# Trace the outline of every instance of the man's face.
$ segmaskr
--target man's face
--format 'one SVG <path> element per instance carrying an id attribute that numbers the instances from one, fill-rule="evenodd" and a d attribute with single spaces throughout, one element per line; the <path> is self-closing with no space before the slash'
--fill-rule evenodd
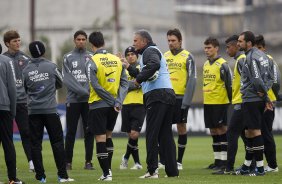
<path id="1" fill-rule="evenodd" d="M 133 45 L 137 51 L 141 50 L 142 49 L 146 46 L 147 43 L 145 41 L 139 34 L 135 34 L 134 37 L 133 41 Z"/>
<path id="2" fill-rule="evenodd" d="M 17 38 L 10 40 L 10 42 L 6 42 L 6 45 L 10 51 L 16 52 L 20 50 L 21 40 L 20 38 Z"/>
<path id="3" fill-rule="evenodd" d="M 227 53 L 230 57 L 234 57 L 236 54 L 238 50 L 237 43 L 232 41 L 232 42 L 227 43 L 226 47 L 226 51 Z"/>
<path id="4" fill-rule="evenodd" d="M 126 56 L 125 55 L 127 62 L 128 60 L 129 65 L 130 64 L 136 63 L 137 59 L 137 57 L 135 53 L 133 52 L 128 52 Z"/>
<path id="5" fill-rule="evenodd" d="M 247 49 L 247 44 L 245 40 L 244 35 L 240 35 L 238 39 L 238 40 L 237 44 L 239 48 L 241 51 L 245 51 L 246 53 Z"/>
<path id="6" fill-rule="evenodd" d="M 181 47 L 182 41 L 178 40 L 178 38 L 174 35 L 168 35 L 167 38 L 170 51 L 171 50 L 180 49 Z"/>
<path id="7" fill-rule="evenodd" d="M 214 59 L 217 55 L 218 51 L 218 47 L 215 47 L 211 44 L 207 44 L 209 45 L 205 45 L 204 48 L 205 53 L 208 59 L 209 58 L 210 59 Z"/>
<path id="8" fill-rule="evenodd" d="M 87 39 L 86 38 L 84 35 L 78 35 L 74 40 L 74 41 L 76 48 L 80 49 L 84 49 L 86 46 Z"/>

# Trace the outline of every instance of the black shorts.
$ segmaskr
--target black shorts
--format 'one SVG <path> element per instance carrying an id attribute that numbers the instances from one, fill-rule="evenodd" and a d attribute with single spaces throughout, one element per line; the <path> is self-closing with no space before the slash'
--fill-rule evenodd
<path id="1" fill-rule="evenodd" d="M 243 120 L 244 124 L 247 129 L 261 129 L 261 127 L 263 119 L 263 115 L 265 106 L 265 102 L 261 101 L 257 102 L 246 102 L 242 104 L 243 118 L 244 116 Z"/>
<path id="2" fill-rule="evenodd" d="M 114 127 L 116 123 L 117 115 L 118 117 L 118 112 L 115 111 L 113 107 L 105 107 L 103 108 L 93 109 L 89 111 L 88 122 L 89 123 L 88 126 L 90 131 L 96 135 L 101 135 L 106 134 L 106 131 L 113 131 Z"/>
<path id="3" fill-rule="evenodd" d="M 130 105 L 123 105 L 121 113 L 122 117 L 122 122 L 121 131 L 124 132 L 130 133 L 132 129 L 133 130 L 139 132 L 141 131 L 144 121 L 145 117 L 145 109 L 144 105 L 138 104 L 132 104 Z"/>
<path id="4" fill-rule="evenodd" d="M 204 115 L 205 127 L 208 128 L 217 128 L 228 125 L 227 124 L 227 113 L 229 104 L 216 104 L 218 105 L 212 104 L 204 104 Z"/>
<path id="5" fill-rule="evenodd" d="M 176 99 L 176 102 L 173 107 L 173 111 L 172 124 L 176 124 L 187 123 L 188 112 L 189 108 L 185 109 L 181 109 L 182 103 L 182 99 Z"/>

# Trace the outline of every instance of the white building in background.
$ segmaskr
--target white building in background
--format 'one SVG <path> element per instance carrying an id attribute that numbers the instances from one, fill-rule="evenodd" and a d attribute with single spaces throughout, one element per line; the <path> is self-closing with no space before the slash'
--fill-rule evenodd
<path id="1" fill-rule="evenodd" d="M 85 30 L 88 33 L 94 31 L 93 26 L 96 21 L 102 23 L 108 21 L 114 17 L 114 0 L 35 0 L 35 25 L 36 37 L 45 36 L 50 40 L 50 43 L 53 57 L 52 58 L 54 61 L 59 53 L 59 48 L 67 39 L 71 38 L 76 30 L 81 29 Z M 143 28 L 148 30 L 152 33 L 153 39 L 163 50 L 167 50 L 166 33 L 169 28 L 177 26 L 175 15 L 173 9 L 175 0 L 165 0 L 165 4 L 163 0 L 117 0 L 119 7 L 119 24 L 120 29 L 119 36 L 120 40 L 119 45 L 122 50 L 131 45 L 134 31 Z M 9 29 L 17 29 L 21 35 L 24 46 L 27 46 L 30 41 L 30 9 L 31 0 L 1 0 L 0 7 L 0 32 L 2 33 Z M 99 29 L 112 39 L 106 43 L 108 47 L 112 47 L 114 32 L 114 25 L 112 20 L 112 26 L 102 27 Z M 3 43 L 2 38 L 0 43 Z"/>

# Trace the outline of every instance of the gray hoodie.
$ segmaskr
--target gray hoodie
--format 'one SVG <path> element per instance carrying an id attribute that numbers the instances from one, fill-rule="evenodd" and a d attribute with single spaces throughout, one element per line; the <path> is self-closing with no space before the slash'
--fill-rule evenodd
<path id="1" fill-rule="evenodd" d="M 253 47 L 245 53 L 246 55 L 246 59 L 243 66 L 242 70 L 241 79 L 241 90 L 243 102 L 268 101 L 270 101 L 269 96 L 268 98 L 267 92 L 271 87 L 273 83 L 273 76 L 271 72 L 270 63 L 269 59 L 264 52 L 261 51 L 256 48 Z M 264 94 L 264 96 L 260 97 L 257 92 L 260 92 Z"/>
<path id="2" fill-rule="evenodd" d="M 31 61 L 23 71 L 24 86 L 26 91 L 28 95 L 28 114 L 46 114 L 57 113 L 56 90 L 57 89 L 62 87 L 62 76 L 59 70 L 55 64 L 50 61 L 46 59 L 41 57 L 42 58 L 33 58 Z"/>
<path id="3" fill-rule="evenodd" d="M 13 61 L 9 58 L 0 54 L 0 110 L 9 111 L 10 111 L 13 117 L 15 117 L 16 113 L 16 96 L 15 73 L 14 68 Z"/>
<path id="4" fill-rule="evenodd" d="M 17 97 L 17 103 L 27 103 L 27 95 L 25 92 L 23 84 L 22 72 L 23 70 L 27 65 L 31 58 L 21 51 L 19 51 L 14 54 L 12 54 L 7 51 L 8 52 L 3 53 L 3 55 L 5 55 L 12 59 L 13 61 L 15 72 L 16 79 Z"/>
<path id="5" fill-rule="evenodd" d="M 75 48 L 75 49 L 68 53 L 64 55 L 63 65 L 62 70 L 63 77 L 63 81 L 67 88 L 67 94 L 66 103 L 70 103 L 87 102 L 89 97 L 89 83 L 87 78 L 86 67 L 86 62 L 90 61 L 93 54 L 85 49 L 79 49 Z"/>

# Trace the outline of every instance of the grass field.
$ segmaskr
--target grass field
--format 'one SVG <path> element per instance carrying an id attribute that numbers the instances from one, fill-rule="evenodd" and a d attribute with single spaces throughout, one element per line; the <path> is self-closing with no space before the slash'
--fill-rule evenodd
<path id="1" fill-rule="evenodd" d="M 112 168 L 113 174 L 113 179 L 112 183 L 132 184 L 145 183 L 170 184 L 182 184 L 187 183 L 191 184 L 206 183 L 245 183 L 243 184 L 252 183 L 260 184 L 258 183 L 277 184 L 282 183 L 282 176 L 281 171 L 277 173 L 269 173 L 263 177 L 231 176 L 216 176 L 211 174 L 211 171 L 203 168 L 212 163 L 213 157 L 211 143 L 211 138 L 207 136 L 203 137 L 188 137 L 188 148 L 184 155 L 183 164 L 184 170 L 180 171 L 180 178 L 164 178 L 165 174 L 164 170 L 160 170 L 160 179 L 154 180 L 156 179 L 139 179 L 138 177 L 145 173 L 146 169 L 135 171 L 137 170 L 120 170 L 119 166 L 122 155 L 124 154 L 127 140 L 126 138 L 114 138 L 115 152 L 114 152 Z M 101 176 L 102 172 L 100 168 L 94 152 L 93 162 L 96 169 L 93 171 L 83 170 L 84 162 L 84 153 L 83 140 L 77 140 L 75 146 L 73 165 L 73 170 L 69 171 L 69 176 L 75 179 L 75 183 L 85 184 L 94 183 L 98 183 L 97 179 Z M 20 142 L 15 142 L 17 154 L 17 165 L 18 177 L 29 184 L 38 183 L 34 178 L 34 173 L 30 173 L 28 169 L 28 165 Z M 47 178 L 47 183 L 57 183 L 57 177 L 55 165 L 49 141 L 44 141 L 43 146 L 43 154 L 44 162 Z M 7 181 L 6 167 L 4 160 L 3 149 L 0 149 L 0 181 L 5 182 Z M 146 159 L 145 144 L 145 139 L 141 138 L 139 142 L 140 154 L 140 158 L 144 168 L 146 168 L 145 159 Z M 277 155 L 278 163 L 282 159 L 282 136 L 275 136 L 277 147 Z M 244 154 L 241 140 L 237 156 L 237 161 L 235 165 L 237 167 L 243 162 Z M 129 166 L 130 168 L 133 164 L 132 159 L 130 159 Z M 279 168 L 282 169 L 281 161 L 280 163 Z"/>

